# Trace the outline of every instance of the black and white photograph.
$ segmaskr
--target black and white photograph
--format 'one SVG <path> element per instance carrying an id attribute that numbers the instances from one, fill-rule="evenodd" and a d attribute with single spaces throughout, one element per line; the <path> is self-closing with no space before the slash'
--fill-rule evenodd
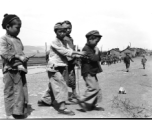
<path id="1" fill-rule="evenodd" d="M 41 119 L 80 118 L 84 119 L 89 118 L 93 119 L 100 118 L 122 118 L 152 118 L 152 0 L 0 0 L 0 19 L 1 23 L 0 34 L 0 119 Z"/>

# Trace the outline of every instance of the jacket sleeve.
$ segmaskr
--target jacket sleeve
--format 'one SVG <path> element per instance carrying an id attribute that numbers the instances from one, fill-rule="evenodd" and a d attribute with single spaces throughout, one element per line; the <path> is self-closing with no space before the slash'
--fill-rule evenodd
<path id="1" fill-rule="evenodd" d="M 16 53 L 12 45 L 10 43 L 9 44 L 5 38 L 0 38 L 0 54 L 2 58 L 9 61 L 9 62 L 14 58 Z"/>
<path id="2" fill-rule="evenodd" d="M 51 47 L 64 56 L 68 56 L 66 57 L 70 56 L 68 57 L 72 56 L 73 50 L 71 49 L 65 48 L 63 45 L 59 44 L 55 43 L 57 42 L 52 42 Z"/>
<path id="3" fill-rule="evenodd" d="M 100 61 L 101 59 L 100 54 L 96 55 L 96 54 L 91 52 L 90 50 L 85 47 L 85 49 L 84 47 L 82 51 L 86 51 L 87 53 L 87 55 L 91 61 Z"/>

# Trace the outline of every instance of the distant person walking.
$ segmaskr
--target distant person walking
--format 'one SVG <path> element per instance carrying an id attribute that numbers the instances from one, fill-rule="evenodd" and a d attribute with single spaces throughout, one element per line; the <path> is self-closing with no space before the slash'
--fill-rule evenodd
<path id="1" fill-rule="evenodd" d="M 143 64 L 143 69 L 145 69 L 146 64 L 147 60 L 144 54 L 143 57 L 141 60 L 142 66 Z"/>
<path id="2" fill-rule="evenodd" d="M 101 111 L 105 110 L 103 108 L 98 106 L 98 103 L 101 102 L 101 97 L 102 97 L 101 93 L 101 89 L 99 85 L 97 76 L 96 75 L 102 71 L 101 67 L 99 63 L 101 61 L 99 48 L 96 47 L 101 38 L 102 37 L 97 30 L 93 30 L 86 34 L 87 42 L 82 51 L 85 51 L 88 57 L 89 58 L 82 58 L 82 63 L 81 70 L 83 78 L 84 79 L 86 84 L 87 90 L 86 90 L 84 95 L 78 99 L 78 102 L 83 111 L 87 111 L 94 110 Z"/>
<path id="3" fill-rule="evenodd" d="M 7 117 L 13 116 L 15 118 L 23 118 L 25 117 L 27 113 L 28 95 L 26 78 L 27 68 L 27 63 L 28 59 L 23 52 L 24 48 L 20 39 L 17 37 L 20 32 L 20 29 L 22 24 L 21 20 L 17 15 L 11 14 L 5 14 L 4 18 L 2 22 L 2 28 L 6 30 L 6 34 L 0 38 L 0 55 L 2 59 L 3 66 L 2 70 L 3 70 L 4 93 L 4 101 L 6 113 Z"/>
<path id="4" fill-rule="evenodd" d="M 129 53 L 126 53 L 126 56 L 124 58 L 124 62 L 126 66 L 126 72 L 129 72 L 130 62 L 130 61 L 134 62 L 130 56 L 129 57 Z"/>

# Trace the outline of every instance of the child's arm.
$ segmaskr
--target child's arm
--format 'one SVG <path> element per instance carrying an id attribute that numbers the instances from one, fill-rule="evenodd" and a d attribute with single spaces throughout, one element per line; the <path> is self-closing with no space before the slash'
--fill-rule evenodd
<path id="1" fill-rule="evenodd" d="M 0 53 L 1 57 L 9 62 L 15 57 L 16 52 L 12 49 L 11 45 L 6 42 L 5 38 L 0 38 Z"/>
<path id="2" fill-rule="evenodd" d="M 84 52 L 80 52 L 74 51 L 71 49 L 66 48 L 63 46 L 59 44 L 57 44 L 54 42 L 52 42 L 51 47 L 57 51 L 64 56 L 71 57 L 73 56 L 71 55 L 76 55 L 76 54 L 80 55 L 84 55 L 85 53 Z"/>
<path id="3" fill-rule="evenodd" d="M 98 55 L 99 55 L 99 61 L 101 61 L 101 55 L 100 51 L 98 47 L 95 47 L 95 54 Z"/>
<path id="4" fill-rule="evenodd" d="M 86 51 L 87 52 L 87 55 L 89 59 L 90 59 L 91 61 L 100 61 L 101 58 L 100 58 L 99 52 L 96 51 L 96 53 L 95 54 L 91 52 L 88 48 L 85 47 L 85 48 L 84 47 L 82 51 Z M 97 54 L 98 53 L 98 54 Z"/>

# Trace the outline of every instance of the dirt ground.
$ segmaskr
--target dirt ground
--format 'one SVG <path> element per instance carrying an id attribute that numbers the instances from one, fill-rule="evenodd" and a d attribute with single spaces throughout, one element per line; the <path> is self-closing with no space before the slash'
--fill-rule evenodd
<path id="1" fill-rule="evenodd" d="M 151 118 L 152 116 L 152 61 L 152 57 L 147 57 L 148 60 L 146 64 L 146 69 L 143 69 L 141 63 L 141 57 L 137 58 L 133 58 L 134 62 L 131 62 L 130 72 L 125 72 L 125 66 L 123 62 L 115 64 L 110 65 L 112 66 L 102 65 L 103 71 L 102 73 L 98 74 L 99 83 L 101 87 L 102 91 L 102 101 L 99 105 L 105 109 L 104 111 L 90 111 L 85 113 L 83 112 L 78 111 L 79 107 L 76 103 L 76 105 L 68 105 L 68 108 L 74 111 L 76 115 L 74 116 L 70 116 L 58 114 L 56 110 L 52 107 L 38 107 L 37 102 L 45 91 L 47 87 L 48 81 L 47 75 L 45 71 L 45 67 L 39 68 L 40 67 L 35 68 L 31 68 L 29 69 L 29 73 L 27 75 L 28 86 L 29 98 L 29 104 L 31 105 L 31 109 L 32 109 L 28 118 Z M 3 91 L 3 85 L 2 78 L 1 76 L 0 85 L 0 118 L 4 118 L 5 116 L 4 106 Z M 82 78 L 81 76 L 80 79 L 76 82 L 78 83 L 77 88 L 79 88 L 79 90 L 77 89 L 78 93 L 82 96 L 84 92 L 86 87 Z M 126 94 L 118 94 L 118 92 L 120 87 L 124 87 L 126 91 Z M 71 91 L 70 88 L 69 91 Z"/>

